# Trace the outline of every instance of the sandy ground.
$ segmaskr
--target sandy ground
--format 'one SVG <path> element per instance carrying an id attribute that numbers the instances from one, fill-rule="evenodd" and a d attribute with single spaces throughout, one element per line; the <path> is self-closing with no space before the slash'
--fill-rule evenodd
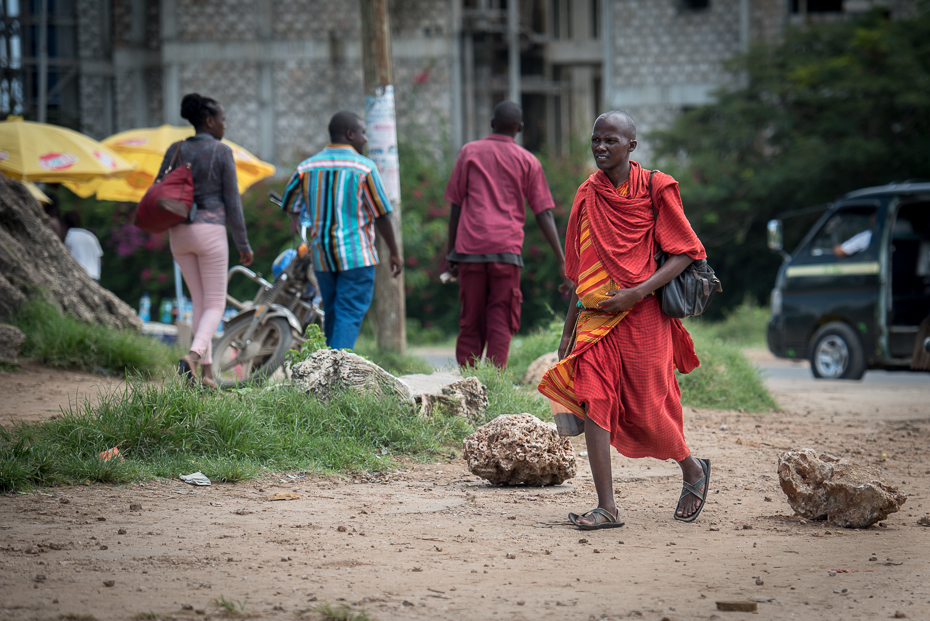
<path id="1" fill-rule="evenodd" d="M 916 523 L 930 512 L 930 403 L 927 388 L 815 382 L 780 387 L 771 384 L 783 411 L 762 414 L 686 409 L 686 430 L 694 455 L 712 459 L 711 496 L 699 520 L 689 525 L 671 519 L 681 480 L 675 463 L 614 457 L 614 479 L 625 527 L 585 533 L 564 525 L 568 511 L 585 511 L 596 503 L 586 459 L 580 456 L 578 477 L 556 488 L 491 488 L 469 474 L 460 458 L 433 464 L 403 464 L 400 471 L 331 478 L 281 472 L 248 482 L 195 488 L 178 481 L 155 481 L 129 486 L 75 486 L 0 497 L 0 619 L 49 619 L 222 618 L 217 602 L 224 599 L 246 615 L 293 620 L 324 602 L 366 610 L 372 619 L 763 619 L 930 619 L 930 530 Z M 843 530 L 795 518 L 777 484 L 776 464 L 781 451 L 803 447 L 832 452 L 883 468 L 887 480 L 909 495 L 904 508 L 879 526 L 864 530 Z M 94 395 L 101 378 L 27 368 L 19 374 L 0 373 L 2 418 L 34 418 L 71 398 Z M 756 601 L 758 613 L 718 612 L 717 600 Z M 269 501 L 277 493 L 297 493 L 295 501 Z M 29 399 L 29 387 L 50 400 Z"/>
<path id="2" fill-rule="evenodd" d="M 87 403 L 94 404 L 98 403 L 100 394 L 114 390 L 122 384 L 122 380 L 75 371 L 66 371 L 46 367 L 30 361 L 23 361 L 20 371 L 14 372 L 0 371 L 0 424 L 9 427 L 16 421 L 33 422 L 58 416 L 64 408 L 65 412 L 72 406 Z"/>

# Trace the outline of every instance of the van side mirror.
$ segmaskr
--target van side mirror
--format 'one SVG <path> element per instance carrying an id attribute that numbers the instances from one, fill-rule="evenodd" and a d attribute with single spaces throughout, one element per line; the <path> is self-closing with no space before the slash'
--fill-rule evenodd
<path id="1" fill-rule="evenodd" d="M 779 219 L 773 219 L 767 222 L 767 244 L 769 249 L 781 255 L 786 260 L 791 257 L 783 249 L 783 222 Z"/>
<path id="2" fill-rule="evenodd" d="M 783 222 L 779 219 L 773 219 L 768 221 L 767 226 L 767 244 L 769 249 L 773 251 L 778 252 L 783 249 Z"/>

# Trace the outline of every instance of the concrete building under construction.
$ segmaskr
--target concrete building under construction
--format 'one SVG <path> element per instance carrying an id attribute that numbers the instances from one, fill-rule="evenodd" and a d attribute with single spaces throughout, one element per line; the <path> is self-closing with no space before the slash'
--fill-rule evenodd
<path id="1" fill-rule="evenodd" d="M 586 140 L 596 113 L 611 108 L 627 109 L 637 121 L 641 134 L 668 124 L 680 110 L 708 102 L 714 90 L 738 78 L 724 69 L 724 61 L 755 43 L 776 41 L 787 27 L 822 20 L 834 20 L 881 5 L 894 18 L 915 9 L 914 0 L 394 0 L 390 2 L 395 91 L 400 138 L 453 149 L 488 132 L 491 109 L 500 100 L 511 98 L 524 106 L 526 125 L 523 141 L 529 149 L 565 149 L 572 140 Z M 184 93 L 196 91 L 220 100 L 227 109 L 228 136 L 263 158 L 286 166 L 319 149 L 327 140 L 325 128 L 331 115 L 342 108 L 364 113 L 359 6 L 356 0 L 0 0 L 0 112 L 72 126 L 98 138 L 126 129 L 180 122 L 178 105 Z M 648 143 L 639 154 L 648 163 Z"/>

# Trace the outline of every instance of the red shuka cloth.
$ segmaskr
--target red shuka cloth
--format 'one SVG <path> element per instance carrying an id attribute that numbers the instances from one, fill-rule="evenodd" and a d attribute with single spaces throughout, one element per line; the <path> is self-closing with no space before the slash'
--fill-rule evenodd
<path id="1" fill-rule="evenodd" d="M 611 444 L 625 456 L 682 460 L 690 453 L 684 438 L 680 391 L 673 370 L 688 373 L 699 364 L 691 339 L 680 321 L 663 315 L 657 297 L 649 296 L 635 305 L 626 316 L 595 342 L 576 343 L 573 363 L 562 369 L 564 361 L 549 371 L 540 386 L 541 392 L 565 405 L 572 412 L 589 416 L 599 426 L 611 432 Z M 658 220 L 654 216 L 648 185 L 649 173 L 632 161 L 627 197 L 621 195 L 601 170 L 594 174 L 579 188 L 572 209 L 566 241 L 566 272 L 578 284 L 583 253 L 593 252 L 618 286 L 632 286 L 646 280 L 657 270 L 654 258 L 656 241 L 670 254 L 685 254 L 697 260 L 707 255 L 684 215 L 676 181 L 668 175 L 656 173 L 652 181 Z M 580 244 L 582 212 L 586 213 L 593 243 L 583 251 Z M 586 266 L 593 259 L 586 254 Z"/>
<path id="2" fill-rule="evenodd" d="M 686 254 L 696 260 L 706 258 L 706 251 L 685 217 L 677 183 L 670 175 L 656 171 L 652 181 L 652 191 L 658 216 L 654 215 L 648 184 L 651 171 L 644 170 L 637 162 L 631 162 L 628 197 L 619 195 L 604 171 L 598 171 L 580 186 L 572 207 L 566 237 L 566 275 L 577 284 L 580 261 L 580 207 L 583 202 L 592 228 L 595 251 L 615 283 L 623 287 L 631 287 L 644 281 L 656 271 L 655 255 L 657 242 L 664 251 L 672 255 Z"/>

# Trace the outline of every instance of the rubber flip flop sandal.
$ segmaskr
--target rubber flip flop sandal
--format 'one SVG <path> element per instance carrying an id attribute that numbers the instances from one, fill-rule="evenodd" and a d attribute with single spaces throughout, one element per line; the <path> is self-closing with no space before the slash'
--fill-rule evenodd
<path id="1" fill-rule="evenodd" d="M 706 499 L 709 491 L 709 486 L 711 465 L 709 459 L 698 459 L 702 466 L 704 473 L 703 477 L 693 484 L 684 482 L 678 504 L 675 509 L 673 515 L 676 520 L 686 522 L 691 522 L 695 520 L 702 511 L 706 503 Z M 701 500 L 701 503 L 697 509 L 692 515 L 685 517 L 678 516 L 677 511 L 681 501 L 687 494 L 692 494 Z M 702 484 L 704 485 L 704 492 L 699 491 Z"/>
<path id="2" fill-rule="evenodd" d="M 569 514 L 569 520 L 580 529 L 585 530 L 595 530 L 622 527 L 625 523 L 621 522 L 607 511 L 598 507 L 587 512 L 579 516 L 579 515 L 572 513 Z M 593 524 L 586 524 L 579 521 L 583 517 L 588 516 L 593 514 L 603 516 L 606 521 Z"/>

